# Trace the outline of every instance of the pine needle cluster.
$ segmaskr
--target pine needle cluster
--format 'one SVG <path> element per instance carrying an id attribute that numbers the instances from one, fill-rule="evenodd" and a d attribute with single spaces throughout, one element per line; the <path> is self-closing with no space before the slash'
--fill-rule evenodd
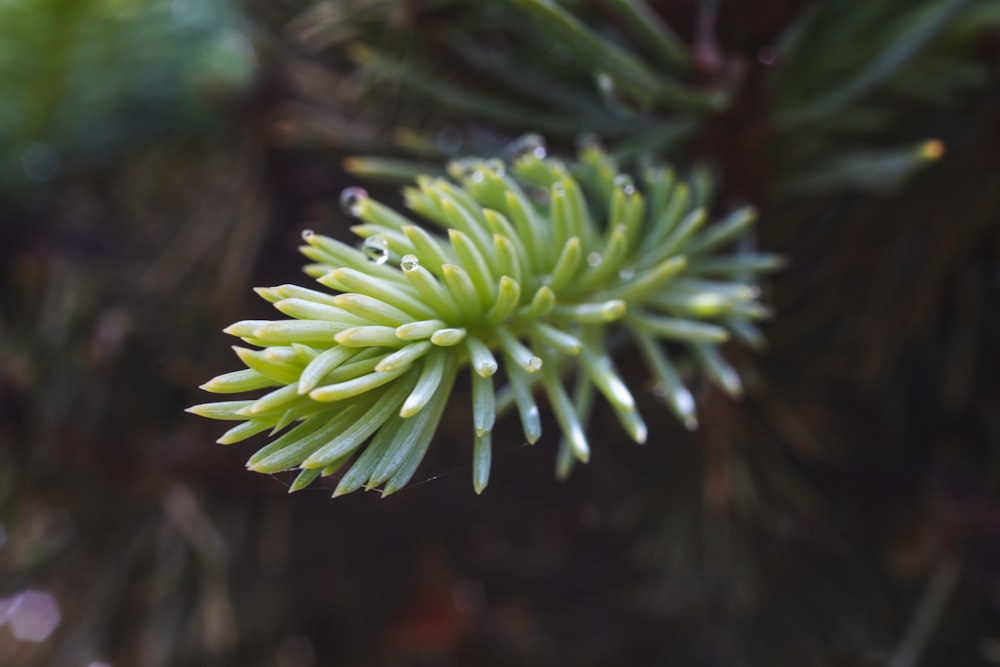
<path id="1" fill-rule="evenodd" d="M 403 192 L 409 210 L 446 231 L 436 235 L 354 187 L 345 191 L 341 204 L 361 223 L 351 229 L 363 240 L 360 249 L 307 230 L 302 251 L 312 262 L 305 271 L 330 292 L 288 284 L 257 291 L 288 319 L 238 321 L 225 331 L 260 349 L 234 347 L 246 368 L 213 378 L 202 389 L 225 394 L 268 389 L 260 398 L 202 404 L 188 410 L 208 418 L 242 421 L 218 440 L 227 445 L 265 431 L 281 435 L 252 455 L 247 467 L 263 474 L 299 469 L 292 491 L 345 469 L 334 496 L 366 487 L 391 495 L 410 480 L 427 451 L 460 372 L 470 372 L 473 416 L 473 483 L 478 493 L 486 487 L 491 467 L 491 434 L 499 409 L 516 406 L 527 442 L 538 442 L 543 430 L 536 394 L 544 395 L 562 431 L 556 472 L 565 477 L 575 461 L 589 461 L 591 450 L 584 428 L 596 394 L 604 397 L 633 441 L 644 443 L 648 432 L 633 395 L 616 370 L 610 350 L 612 333 L 626 331 L 653 373 L 655 391 L 689 429 L 697 426 L 695 402 L 672 357 L 681 351 L 714 382 L 733 396 L 742 393 L 739 377 L 717 348 L 732 336 L 755 346 L 762 338 L 753 322 L 766 315 L 754 277 L 778 265 L 778 257 L 743 249 L 719 253 L 739 241 L 755 219 L 754 210 L 744 207 L 709 225 L 706 209 L 710 180 L 701 172 L 685 182 L 669 167 L 644 165 L 638 181 L 621 171 L 597 144 L 584 145 L 574 164 L 548 158 L 541 138 L 531 134 L 519 140 L 509 165 L 498 159 L 465 159 L 449 164 L 450 179 L 421 177 Z M 506 382 L 502 390 L 495 388 L 498 374 Z"/>

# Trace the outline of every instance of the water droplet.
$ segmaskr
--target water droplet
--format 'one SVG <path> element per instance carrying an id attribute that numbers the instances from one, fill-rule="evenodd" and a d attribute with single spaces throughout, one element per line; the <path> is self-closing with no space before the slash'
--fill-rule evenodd
<path id="1" fill-rule="evenodd" d="M 630 197 L 634 195 L 636 191 L 632 178 L 626 174 L 618 174 L 614 179 L 614 186 L 621 189 L 626 196 Z"/>
<path id="2" fill-rule="evenodd" d="M 552 185 L 552 196 L 561 196 L 565 195 L 565 187 L 562 182 L 557 182 Z"/>
<path id="3" fill-rule="evenodd" d="M 595 268 L 599 266 L 602 261 L 602 257 L 600 253 L 596 252 L 591 252 L 586 259 L 587 262 L 590 267 Z"/>
<path id="4" fill-rule="evenodd" d="M 536 133 L 529 133 L 523 135 L 507 146 L 506 151 L 511 157 L 513 161 L 521 158 L 530 156 L 539 159 L 543 159 L 547 156 L 547 151 L 544 139 L 542 136 Z"/>
<path id="5" fill-rule="evenodd" d="M 385 238 L 378 236 L 373 236 L 366 239 L 363 244 L 362 249 L 364 254 L 368 260 L 375 264 L 383 264 L 389 259 L 389 252 L 388 243 Z"/>
<path id="6" fill-rule="evenodd" d="M 532 356 L 528 362 L 528 366 L 531 371 L 536 372 L 542 368 L 543 362 L 541 358 L 537 356 Z"/>
<path id="7" fill-rule="evenodd" d="M 301 234 L 303 240 L 308 241 L 315 236 L 314 230 L 309 229 L 304 229 Z"/>
<path id="8" fill-rule="evenodd" d="M 358 187 L 349 187 L 344 189 L 340 196 L 340 206 L 345 213 L 353 217 L 359 217 L 361 210 L 361 204 L 369 195 L 365 189 Z"/>
<path id="9" fill-rule="evenodd" d="M 408 254 L 403 256 L 400 262 L 400 266 L 402 270 L 407 271 L 411 271 L 416 269 L 419 265 L 419 258 L 412 254 Z"/>
<path id="10" fill-rule="evenodd" d="M 634 277 L 636 272 L 634 267 L 625 267 L 619 271 L 619 278 L 626 281 L 630 280 Z"/>
<path id="11" fill-rule="evenodd" d="M 476 170 L 471 174 L 470 179 L 473 183 L 482 183 L 485 178 L 485 173 L 481 170 Z"/>
<path id="12" fill-rule="evenodd" d="M 617 93 L 617 87 L 613 78 L 606 72 L 599 72 L 596 77 L 597 88 L 605 95 L 610 97 Z"/>
<path id="13" fill-rule="evenodd" d="M 676 403 L 680 411 L 684 413 L 693 413 L 695 406 L 693 396 L 686 389 L 678 392 L 675 398 Z"/>
<path id="14" fill-rule="evenodd" d="M 448 174 L 457 181 L 463 181 L 474 176 L 476 167 L 479 161 L 474 161 L 467 158 L 450 160 L 447 166 Z"/>
<path id="15" fill-rule="evenodd" d="M 501 177 L 505 175 L 505 165 L 503 161 L 498 158 L 492 158 L 486 161 L 486 167 L 496 175 Z"/>

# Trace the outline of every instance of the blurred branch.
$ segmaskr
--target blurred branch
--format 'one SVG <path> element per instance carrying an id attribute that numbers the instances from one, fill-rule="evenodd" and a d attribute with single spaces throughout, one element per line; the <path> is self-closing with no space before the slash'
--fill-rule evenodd
<path id="1" fill-rule="evenodd" d="M 725 105 L 725 101 L 717 95 L 696 92 L 677 83 L 663 79 L 650 70 L 636 57 L 590 30 L 569 12 L 549 0 L 511 0 L 523 9 L 555 38 L 565 44 L 581 62 L 590 66 L 594 71 L 607 73 L 626 91 L 644 104 L 659 102 L 676 108 L 705 113 L 718 110 Z"/>
<path id="2" fill-rule="evenodd" d="M 921 53 L 928 44 L 945 30 L 956 17 L 968 4 L 969 0 L 948 0 L 939 9 L 930 11 L 884 49 L 866 66 L 845 82 L 831 87 L 829 92 L 802 108 L 785 111 L 775 118 L 775 125 L 783 131 L 790 131 L 831 116 L 843 110 L 850 104 L 889 80 Z"/>
<path id="3" fill-rule="evenodd" d="M 201 567 L 201 583 L 202 595 L 200 603 L 200 611 L 206 645 L 216 651 L 224 650 L 235 645 L 238 640 L 238 635 L 233 606 L 227 583 L 228 557 L 225 539 L 215 527 L 210 518 L 189 488 L 179 484 L 171 488 L 161 500 L 165 514 L 196 555 Z"/>
<path id="4" fill-rule="evenodd" d="M 605 5 L 619 17 L 637 36 L 658 55 L 665 64 L 676 67 L 689 65 L 690 57 L 684 44 L 677 36 L 643 0 L 605 0 Z"/>
<path id="5" fill-rule="evenodd" d="M 886 667 L 917 667 L 924 650 L 927 645 L 960 581 L 963 568 L 962 559 L 955 555 L 944 558 L 933 573 L 928 583 L 906 631 Z"/>

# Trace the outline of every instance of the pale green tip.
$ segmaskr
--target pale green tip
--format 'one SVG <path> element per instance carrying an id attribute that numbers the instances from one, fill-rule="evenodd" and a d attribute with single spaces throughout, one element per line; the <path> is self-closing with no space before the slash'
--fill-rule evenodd
<path id="1" fill-rule="evenodd" d="M 487 378 L 492 376 L 498 371 L 498 365 L 495 361 L 489 362 L 484 361 L 474 365 L 474 370 L 480 377 Z"/>
<path id="2" fill-rule="evenodd" d="M 465 342 L 470 356 L 470 361 L 474 371 L 482 378 L 489 378 L 497 372 L 498 368 L 498 364 L 494 355 L 485 344 L 479 339 L 475 337 L 468 337 Z"/>
<path id="3" fill-rule="evenodd" d="M 446 328 L 440 329 L 432 334 L 430 340 L 435 345 L 445 347 L 457 345 L 466 337 L 466 330 L 461 328 Z"/>
<path id="4" fill-rule="evenodd" d="M 522 413 L 523 428 L 525 437 L 529 444 L 535 444 L 540 438 L 542 434 L 542 428 L 539 410 L 536 406 L 532 406 Z"/>
<path id="5" fill-rule="evenodd" d="M 491 434 L 488 432 L 482 434 L 478 434 L 475 440 L 473 459 L 473 482 L 475 491 L 477 495 L 482 493 L 488 484 L 492 459 L 491 442 Z"/>

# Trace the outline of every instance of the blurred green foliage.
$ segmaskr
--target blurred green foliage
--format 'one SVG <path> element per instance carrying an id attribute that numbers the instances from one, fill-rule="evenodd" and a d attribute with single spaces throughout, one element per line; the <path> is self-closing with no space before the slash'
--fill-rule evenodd
<path id="1" fill-rule="evenodd" d="M 0 81 L 5 99 L 0 107 L 0 144 L 5 145 L 2 183 L 8 188 L 18 183 L 15 172 L 27 172 L 29 179 L 48 180 L 60 162 L 105 163 L 132 140 L 164 135 L 217 122 L 216 104 L 247 84 L 255 69 L 255 55 L 246 31 L 246 19 L 229 1 L 200 2 L 193 0 L 10 0 L 0 3 Z"/>
<path id="2" fill-rule="evenodd" d="M 994 0 L 649 0 L 528 1 L 376 0 L 103 3 L 1 0 L 0 5 L 0 161 L 0 595 L 5 608 L 27 589 L 52 592 L 63 620 L 45 643 L 25 642 L 0 626 L 0 665 L 257 666 L 647 664 L 781 667 L 1000 665 L 998 586 L 1000 289 L 1000 5 Z M 686 434 L 642 387 L 635 395 L 655 436 L 645 448 L 624 446 L 613 414 L 599 405 L 590 418 L 603 460 L 553 484 L 550 458 L 525 446 L 513 420 L 498 421 L 490 492 L 469 503 L 467 406 L 446 409 L 440 439 L 409 490 L 387 500 L 360 493 L 330 503 L 327 489 L 286 496 L 291 477 L 247 475 L 243 453 L 211 444 L 217 431 L 180 411 L 199 399 L 194 385 L 231 364 L 219 330 L 239 316 L 266 316 L 248 288 L 290 280 L 299 269 L 294 249 L 305 226 L 335 237 L 346 231 L 336 201 L 342 188 L 370 175 L 397 181 L 446 157 L 495 153 L 528 129 L 545 133 L 551 154 L 568 154 L 580 132 L 595 131 L 621 159 L 652 149 L 681 164 L 711 163 L 722 209 L 753 203 L 761 210 L 757 247 L 790 260 L 762 294 L 779 314 L 764 327 L 767 351 L 722 350 L 747 381 L 741 403 L 701 382 L 691 388 L 705 409 L 698 433 Z M 677 89 L 726 103 L 720 112 L 674 102 Z M 625 354 L 619 370 L 630 384 L 648 375 L 639 356 Z M 24 158 L 50 180 L 29 185 Z"/>

